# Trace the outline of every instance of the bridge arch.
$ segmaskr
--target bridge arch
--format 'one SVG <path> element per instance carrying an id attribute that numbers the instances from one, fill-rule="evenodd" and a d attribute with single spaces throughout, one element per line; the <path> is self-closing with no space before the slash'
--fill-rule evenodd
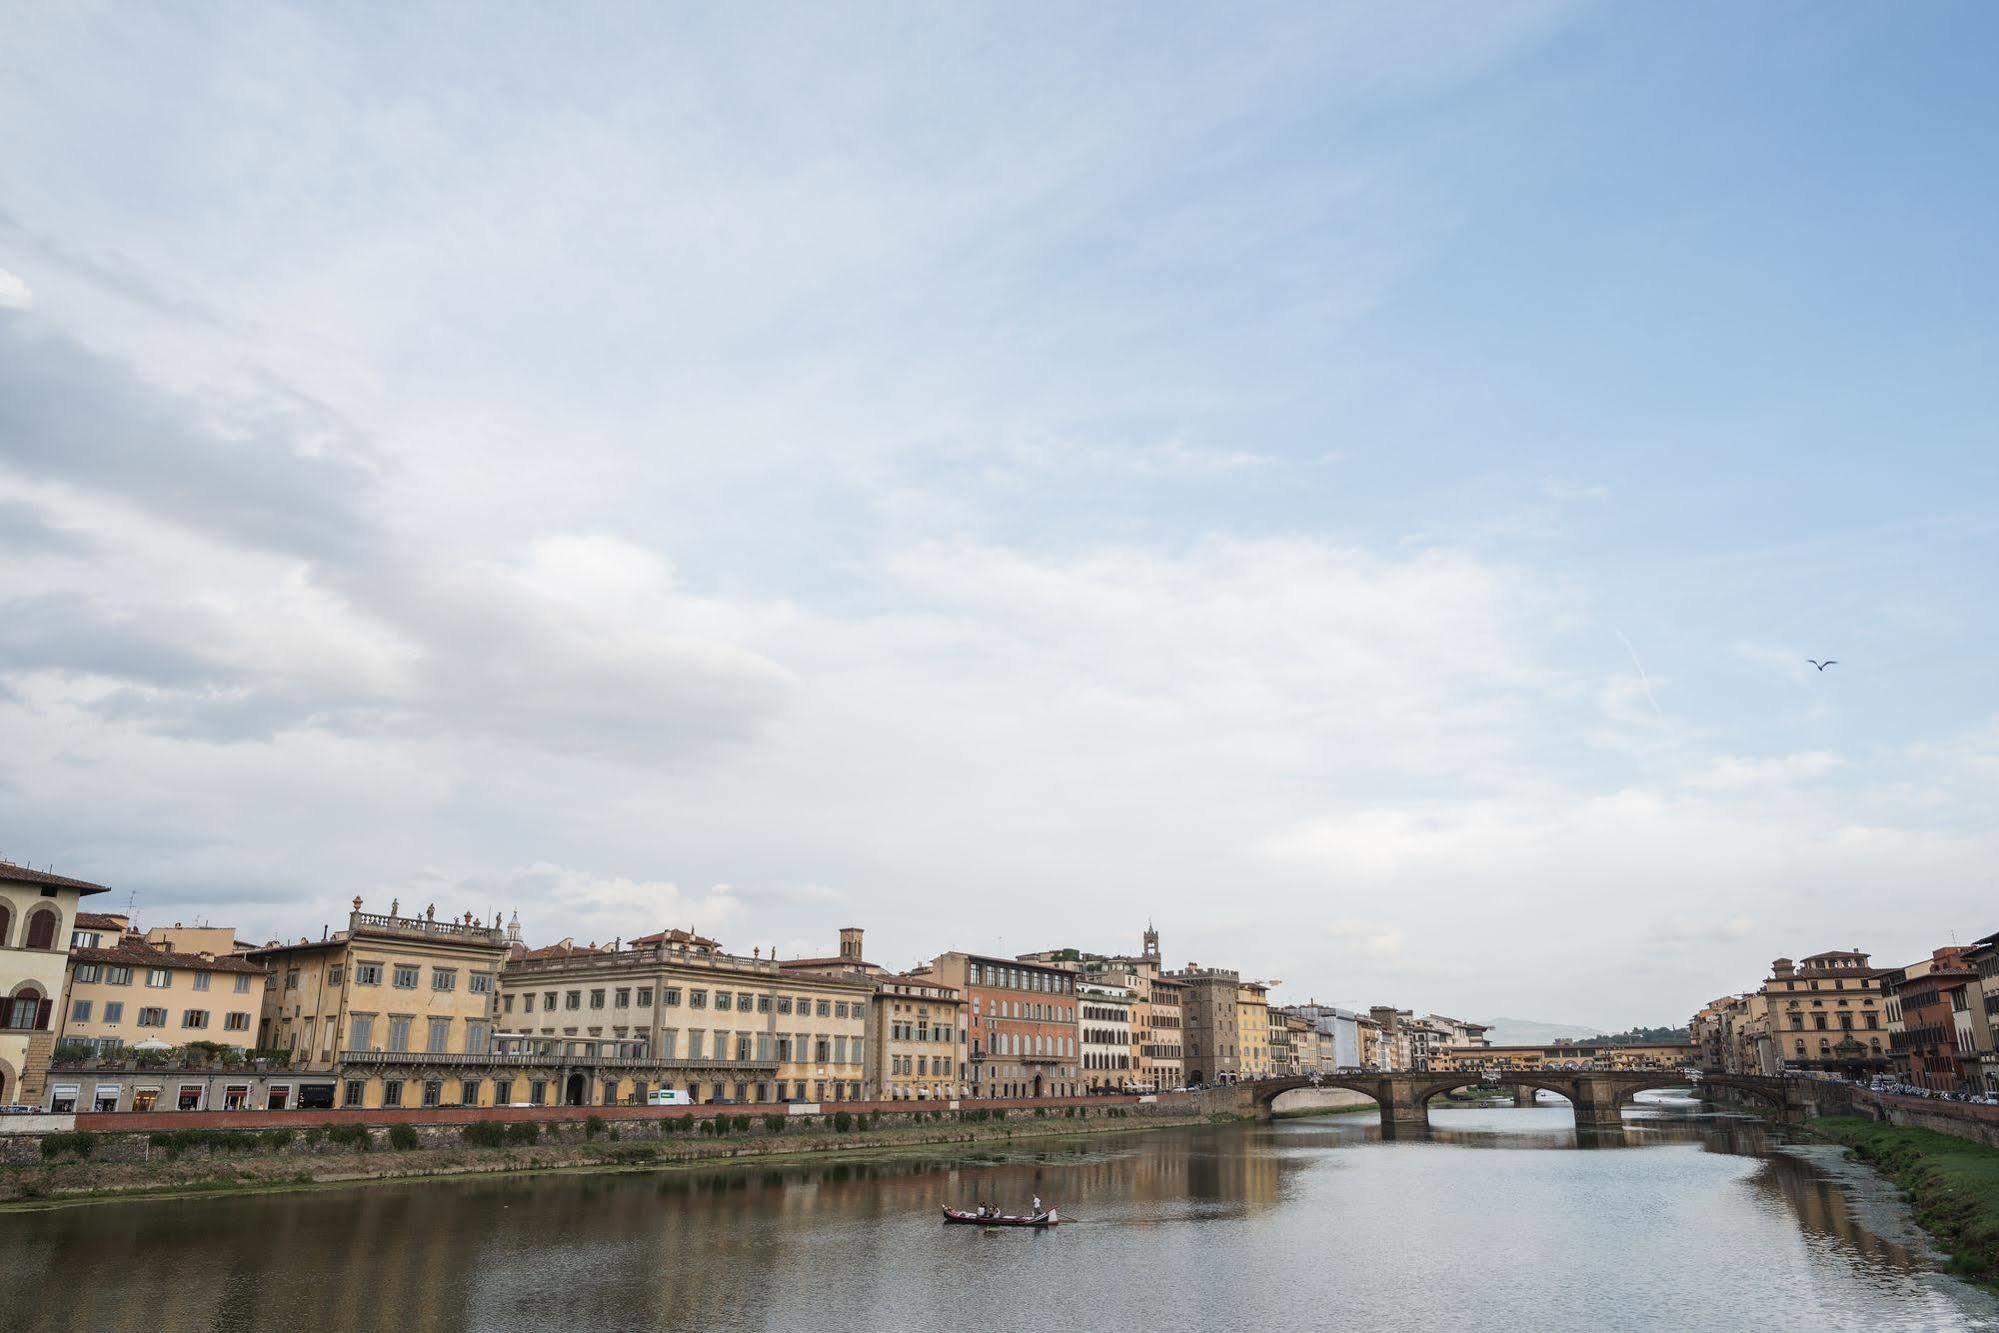
<path id="1" fill-rule="evenodd" d="M 1302 1080 L 1275 1093 L 1267 1099 L 1260 1099 L 1272 1113 L 1289 1108 L 1279 1104 L 1295 1093 L 1310 1093 L 1332 1091 L 1347 1091 L 1361 1096 L 1378 1108 L 1385 1105 L 1379 1088 L 1365 1080 L 1342 1082 L 1332 1079 L 1323 1079 L 1319 1084 L 1313 1084 Z M 1292 1105 L 1298 1104 L 1295 1098 Z"/>
<path id="2" fill-rule="evenodd" d="M 1541 1076 L 1529 1072 L 1513 1073 L 1509 1072 L 1490 1076 L 1456 1076 L 1426 1086 L 1418 1092 L 1417 1099 L 1427 1108 L 1436 1097 L 1463 1087 L 1482 1087 L 1525 1088 L 1554 1093 L 1570 1103 L 1576 1101 L 1573 1080 L 1557 1076 Z"/>
<path id="3" fill-rule="evenodd" d="M 1709 1088 L 1729 1088 L 1749 1095 L 1766 1104 L 1782 1110 L 1787 1105 L 1781 1082 L 1777 1082 L 1775 1087 L 1767 1086 L 1773 1080 L 1754 1078 L 1746 1078 L 1716 1074 L 1703 1074 L 1697 1082 L 1683 1080 L 1679 1086 L 1686 1086 L 1690 1082 L 1698 1094 Z"/>

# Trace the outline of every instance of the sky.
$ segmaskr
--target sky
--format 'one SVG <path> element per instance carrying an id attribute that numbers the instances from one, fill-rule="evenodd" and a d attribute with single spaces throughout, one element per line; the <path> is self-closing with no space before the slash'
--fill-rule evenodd
<path id="1" fill-rule="evenodd" d="M 789 956 L 831 952 L 838 926 L 865 926 L 870 958 L 898 969 L 942 951 L 1133 950 L 1153 920 L 1169 957 L 1281 982 L 1277 998 L 1600 1025 L 1679 1023 L 1709 998 L 1755 986 L 1772 958 L 1857 946 L 1892 964 L 1999 929 L 1999 439 L 1999 180 L 1991 169 L 1999 11 L 1987 6 L 1494 3 L 1202 6 L 13 6 L 0 69 L 0 856 L 113 886 L 93 907 L 233 925 L 253 941 L 338 929 L 350 903 L 518 916 L 530 943 L 611 941 L 677 924 Z"/>

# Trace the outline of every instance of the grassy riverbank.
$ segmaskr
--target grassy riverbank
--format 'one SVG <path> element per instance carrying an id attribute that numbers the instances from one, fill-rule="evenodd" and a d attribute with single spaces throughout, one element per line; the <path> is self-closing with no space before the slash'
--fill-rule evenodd
<path id="1" fill-rule="evenodd" d="M 868 1131 L 791 1136 L 737 1135 L 630 1142 L 595 1135 L 516 1146 L 401 1147 L 310 1154 L 205 1148 L 166 1152 L 147 1162 L 111 1162 L 61 1157 L 35 1164 L 0 1168 L 0 1211 L 20 1211 L 92 1203 L 227 1193 L 279 1192 L 382 1182 L 523 1173 L 705 1169 L 869 1156 L 902 1151 L 1120 1133 L 1206 1124 L 1212 1118 L 1192 1114 L 1088 1119 L 1018 1117 L 1000 1123 L 900 1125 Z"/>
<path id="2" fill-rule="evenodd" d="M 1951 1254 L 1951 1271 L 1989 1285 L 1999 1286 L 1999 1149 L 1925 1129 L 1889 1125 L 1858 1117 L 1826 1117 L 1808 1122 L 1815 1133 L 1843 1145 L 1902 1188 L 1909 1196 L 1918 1222 Z"/>

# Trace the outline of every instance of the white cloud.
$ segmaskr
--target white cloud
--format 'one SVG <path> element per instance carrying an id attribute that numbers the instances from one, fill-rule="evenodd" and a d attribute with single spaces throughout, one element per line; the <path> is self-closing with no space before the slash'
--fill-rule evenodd
<path id="1" fill-rule="evenodd" d="M 33 295 L 27 283 L 16 274 L 4 268 L 0 268 L 0 309 L 28 310 L 33 304 Z"/>

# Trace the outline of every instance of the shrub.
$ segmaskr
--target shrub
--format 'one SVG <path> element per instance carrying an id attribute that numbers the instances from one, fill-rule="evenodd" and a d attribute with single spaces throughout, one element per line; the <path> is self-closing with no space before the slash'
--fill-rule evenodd
<path id="1" fill-rule="evenodd" d="M 633 1146 L 612 1150 L 609 1156 L 610 1160 L 623 1163 L 633 1163 L 655 1160 L 658 1150 L 648 1146 Z"/>
<path id="2" fill-rule="evenodd" d="M 52 1159 L 64 1153 L 69 1153 L 80 1159 L 90 1157 L 94 1149 L 96 1135 L 83 1131 L 53 1133 L 43 1136 L 40 1146 L 41 1157 Z"/>
<path id="3" fill-rule="evenodd" d="M 851 1114 L 845 1111 L 835 1112 L 833 1119 L 833 1125 L 836 1132 L 844 1133 L 852 1130 L 853 1118 Z"/>
<path id="4" fill-rule="evenodd" d="M 408 1151 L 416 1149 L 420 1146 L 420 1140 L 415 1128 L 407 1123 L 398 1123 L 390 1126 L 388 1133 L 389 1142 L 392 1148 L 399 1151 Z"/>
<path id="5" fill-rule="evenodd" d="M 373 1144 L 372 1136 L 365 1125 L 333 1125 L 324 1128 L 324 1137 L 331 1144 L 348 1147 L 357 1152 L 366 1152 L 371 1151 Z"/>
<path id="6" fill-rule="evenodd" d="M 259 1137 L 265 1149 L 277 1151 L 290 1147 L 297 1138 L 297 1130 L 280 1128 L 263 1131 Z"/>
<path id="7" fill-rule="evenodd" d="M 461 1140 L 469 1146 L 481 1148 L 495 1148 L 503 1146 L 508 1142 L 508 1126 L 493 1122 L 479 1122 L 466 1125 L 461 1129 Z"/>
<path id="8" fill-rule="evenodd" d="M 530 1145 L 539 1141 L 541 1128 L 538 1122 L 529 1121 L 512 1124 L 506 1127 L 508 1141 L 515 1144 Z"/>
<path id="9" fill-rule="evenodd" d="M 773 1113 L 763 1116 L 764 1126 L 767 1132 L 773 1134 L 779 1134 L 784 1131 L 788 1117 L 786 1114 Z"/>
<path id="10" fill-rule="evenodd" d="M 51 1061 L 55 1064 L 74 1064 L 87 1062 L 96 1058 L 96 1051 L 91 1047 L 82 1043 L 70 1042 L 63 1042 L 56 1045 L 51 1054 Z"/>
<path id="11" fill-rule="evenodd" d="M 586 1138 L 594 1139 L 606 1131 L 606 1121 L 600 1116 L 593 1114 L 586 1117 L 584 1124 Z"/>

